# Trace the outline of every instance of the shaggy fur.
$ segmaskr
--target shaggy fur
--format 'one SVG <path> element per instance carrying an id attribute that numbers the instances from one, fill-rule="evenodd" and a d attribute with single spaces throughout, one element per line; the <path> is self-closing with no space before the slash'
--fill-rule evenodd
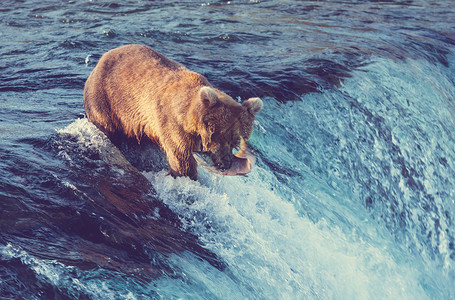
<path id="1" fill-rule="evenodd" d="M 145 46 L 139 45 L 127 45 L 111 50 L 103 55 L 87 80 L 84 89 L 84 108 L 89 119 L 112 140 L 119 136 L 135 137 L 139 143 L 144 134 L 157 143 L 166 152 L 171 174 L 175 176 L 188 176 L 193 179 L 197 180 L 197 165 L 192 151 L 203 151 L 209 153 L 215 165 L 222 169 L 229 168 L 232 156 L 232 149 L 238 146 L 241 137 L 247 140 L 251 134 L 255 117 L 262 107 L 262 101 L 258 98 L 251 98 L 240 105 L 226 94 L 212 87 L 205 77 L 189 70 L 180 64 Z"/>

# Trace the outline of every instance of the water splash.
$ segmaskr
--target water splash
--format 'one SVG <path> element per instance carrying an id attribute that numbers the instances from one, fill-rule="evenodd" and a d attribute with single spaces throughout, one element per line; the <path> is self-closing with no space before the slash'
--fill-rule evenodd
<path id="1" fill-rule="evenodd" d="M 421 274 L 417 268 L 410 267 L 409 262 L 397 260 L 394 251 L 387 248 L 390 236 L 382 237 L 376 233 L 372 236 L 366 236 L 355 231 L 347 232 L 323 219 L 314 222 L 298 213 L 289 201 L 273 191 L 271 181 L 264 181 L 263 177 L 273 176 L 269 171 L 262 169 L 247 178 L 220 178 L 203 171 L 199 172 L 202 183 L 193 182 L 185 178 L 173 179 L 163 172 L 146 174 L 157 189 L 158 196 L 173 210 L 184 216 L 184 228 L 198 235 L 207 247 L 221 257 L 228 265 L 226 272 L 233 282 L 237 282 L 244 297 L 269 299 L 308 298 L 320 299 L 348 297 L 354 299 L 376 298 L 380 295 L 393 298 L 409 299 L 426 298 L 419 278 Z"/>

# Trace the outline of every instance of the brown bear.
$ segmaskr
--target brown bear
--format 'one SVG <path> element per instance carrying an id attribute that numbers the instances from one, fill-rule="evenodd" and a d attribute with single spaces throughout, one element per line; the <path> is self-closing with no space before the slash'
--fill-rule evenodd
<path id="1" fill-rule="evenodd" d="M 109 51 L 103 55 L 85 83 L 84 92 L 84 106 L 88 119 L 93 123 L 111 139 L 119 134 L 137 139 L 139 143 L 144 135 L 154 141 L 165 151 L 171 174 L 175 176 L 189 176 L 192 180 L 197 180 L 197 164 L 192 152 L 204 152 L 208 154 L 216 167 L 220 170 L 228 170 L 233 159 L 233 149 L 238 147 L 242 139 L 247 140 L 251 135 L 255 116 L 263 107 L 262 101 L 258 98 L 251 98 L 240 104 L 223 92 L 213 87 L 204 76 L 189 70 L 182 65 L 174 61 L 144 45 L 127 45 Z"/>

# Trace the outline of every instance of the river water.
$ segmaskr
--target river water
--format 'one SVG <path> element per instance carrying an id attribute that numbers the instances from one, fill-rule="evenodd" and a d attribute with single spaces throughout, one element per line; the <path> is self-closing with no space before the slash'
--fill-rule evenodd
<path id="1" fill-rule="evenodd" d="M 109 1 L 87 0 L 53 1 L 5 1 L 0 6 L 0 299 L 426 299 L 455 299 L 455 10 L 451 0 L 323 1 Z M 161 152 L 153 147 L 134 152 L 119 151 L 84 116 L 82 100 L 83 84 L 103 52 L 128 43 L 145 44 L 207 77 L 212 84 L 239 100 L 258 95 L 264 102 L 249 143 L 257 157 L 257 164 L 248 177 L 224 177 L 199 169 L 199 182 L 168 176 Z"/>

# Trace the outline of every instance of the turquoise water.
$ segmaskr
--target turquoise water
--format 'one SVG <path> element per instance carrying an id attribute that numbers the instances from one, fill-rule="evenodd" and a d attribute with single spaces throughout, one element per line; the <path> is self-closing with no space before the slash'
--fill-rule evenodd
<path id="1" fill-rule="evenodd" d="M 455 280 L 454 223 L 455 212 L 454 67 L 455 23 L 451 1 L 324 2 L 302 1 L 139 2 L 129 1 L 116 3 L 91 1 L 50 2 L 12 2 L 0 4 L 1 23 L 0 70 L 0 298 L 55 299 L 448 299 L 453 299 Z M 126 43 L 144 43 L 206 76 L 215 85 L 239 100 L 258 95 L 265 102 L 249 142 L 258 162 L 248 177 L 222 177 L 199 168 L 199 181 L 169 177 L 160 151 L 151 147 L 135 153 L 120 152 L 84 116 L 81 97 L 85 80 L 103 52 Z"/>

